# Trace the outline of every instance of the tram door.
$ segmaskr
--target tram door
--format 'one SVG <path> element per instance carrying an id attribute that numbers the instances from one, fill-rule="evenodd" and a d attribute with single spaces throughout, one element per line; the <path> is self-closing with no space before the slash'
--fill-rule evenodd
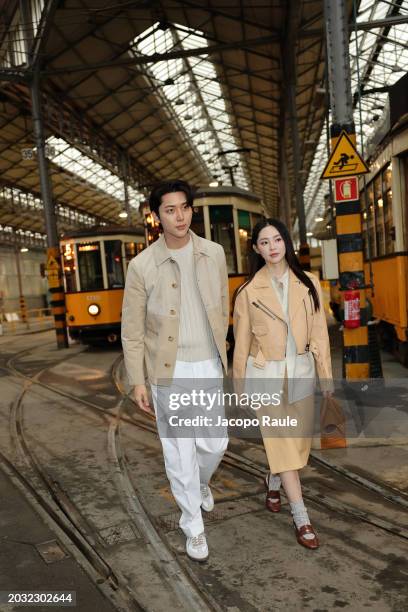
<path id="1" fill-rule="evenodd" d="M 211 238 L 214 241 L 220 244 L 223 248 L 226 256 L 227 268 L 229 274 L 234 274 L 238 272 L 237 265 L 236 248 L 234 232 L 233 213 L 232 205 L 223 205 L 221 206 L 210 206 L 209 209 L 210 216 Z"/>

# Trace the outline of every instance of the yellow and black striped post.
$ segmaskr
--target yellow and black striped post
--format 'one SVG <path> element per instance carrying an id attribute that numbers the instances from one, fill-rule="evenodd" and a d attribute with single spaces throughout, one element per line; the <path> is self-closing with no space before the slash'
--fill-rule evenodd
<path id="1" fill-rule="evenodd" d="M 349 40 L 349 19 L 347 2 L 335 0 L 323 0 L 326 40 L 327 80 L 329 91 L 332 126 L 330 133 L 332 154 L 321 178 L 334 179 L 357 175 L 366 172 L 366 167 L 355 149 L 355 129 L 353 117 L 353 102 L 350 71 Z M 339 267 L 339 284 L 344 306 L 344 292 L 348 289 L 360 291 L 360 326 L 351 329 L 344 326 L 343 337 L 343 375 L 347 378 L 368 378 L 370 374 L 367 319 L 367 309 L 363 263 L 363 249 L 359 194 L 357 187 L 351 197 L 349 192 L 343 194 L 343 201 L 336 197 L 336 224 Z M 343 151 L 340 146 L 335 149 L 343 131 L 346 144 Z M 359 169 L 358 159 L 363 167 Z"/>
<path id="2" fill-rule="evenodd" d="M 47 250 L 47 274 L 49 289 L 51 296 L 51 309 L 54 317 L 57 342 L 58 348 L 64 348 L 68 347 L 68 341 L 66 321 L 65 297 L 62 277 L 60 252 L 58 247 L 49 247 Z"/>
<path id="3" fill-rule="evenodd" d="M 370 378 L 370 359 L 368 341 L 368 311 L 366 298 L 363 256 L 363 245 L 360 200 L 357 193 L 357 199 L 336 204 L 336 226 L 339 272 L 339 283 L 342 299 L 343 313 L 344 311 L 344 292 L 349 289 L 356 289 L 360 296 L 360 326 L 350 329 L 344 326 L 343 331 L 343 376 L 348 379 L 355 379 Z M 332 126 L 331 139 L 331 147 L 333 151 L 340 135 L 338 126 Z M 350 140 L 355 144 L 355 133 L 348 133 Z"/>

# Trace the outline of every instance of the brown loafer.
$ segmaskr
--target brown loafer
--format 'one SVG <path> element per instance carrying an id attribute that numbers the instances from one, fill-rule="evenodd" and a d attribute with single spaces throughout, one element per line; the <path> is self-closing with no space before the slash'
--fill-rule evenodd
<path id="1" fill-rule="evenodd" d="M 275 513 L 279 512 L 281 509 L 281 502 L 280 491 L 270 491 L 268 483 L 268 474 L 265 478 L 264 482 L 267 493 L 266 494 L 265 505 L 268 510 Z"/>
<path id="2" fill-rule="evenodd" d="M 303 546 L 309 549 L 317 549 L 319 546 L 319 541 L 315 532 L 313 528 L 310 524 L 304 525 L 298 529 L 295 523 L 293 523 L 296 535 L 297 542 Z M 311 539 L 306 539 L 304 534 L 313 534 L 315 538 Z"/>

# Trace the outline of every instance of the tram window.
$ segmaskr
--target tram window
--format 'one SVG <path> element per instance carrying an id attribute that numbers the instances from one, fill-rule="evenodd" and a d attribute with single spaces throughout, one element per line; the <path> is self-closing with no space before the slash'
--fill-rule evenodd
<path id="1" fill-rule="evenodd" d="M 232 206 L 228 205 L 222 206 L 209 206 L 210 214 L 211 236 L 212 240 L 220 244 L 223 248 L 225 253 L 228 273 L 237 273 L 236 251 L 233 221 Z"/>
<path id="2" fill-rule="evenodd" d="M 110 240 L 104 242 L 105 250 L 106 269 L 108 281 L 108 289 L 123 288 L 124 286 L 124 279 L 122 261 L 122 256 L 121 247 L 122 243 L 121 240 Z"/>
<path id="3" fill-rule="evenodd" d="M 391 167 L 388 166 L 367 185 L 367 203 L 368 207 L 366 210 L 364 191 L 361 196 L 363 219 L 363 226 L 365 246 L 365 257 L 376 257 L 392 253 L 394 252 L 394 234 L 392 208 Z"/>
<path id="4" fill-rule="evenodd" d="M 395 249 L 394 245 L 395 235 L 395 229 L 393 229 L 392 199 L 392 173 L 391 166 L 388 166 L 383 173 L 383 199 L 384 203 L 383 208 L 384 225 L 385 243 L 385 253 L 388 254 L 393 253 Z"/>
<path id="5" fill-rule="evenodd" d="M 261 215 L 256 213 L 251 213 L 251 218 L 252 228 L 259 222 L 265 218 Z"/>
<path id="6" fill-rule="evenodd" d="M 90 243 L 82 243 L 78 244 L 78 260 L 81 291 L 91 291 L 104 288 L 100 252 L 100 246 L 99 242 L 94 242 Z"/>
<path id="7" fill-rule="evenodd" d="M 368 235 L 368 220 L 367 222 L 368 215 L 366 207 L 365 193 L 363 190 L 360 194 L 360 204 L 362 216 L 362 225 L 363 247 L 364 257 L 369 259 L 369 249 L 367 237 Z"/>
<path id="8" fill-rule="evenodd" d="M 65 280 L 66 290 L 68 292 L 74 292 L 78 290 L 76 281 L 75 270 L 75 252 L 73 244 L 65 244 L 62 248 L 63 267 Z"/>
<path id="9" fill-rule="evenodd" d="M 144 243 L 130 242 L 126 243 L 125 244 L 125 251 L 126 265 L 128 266 L 129 262 L 137 255 L 142 251 L 144 247 Z"/>
<path id="10" fill-rule="evenodd" d="M 205 231 L 204 220 L 203 207 L 193 207 L 193 213 L 191 226 L 191 230 L 199 236 L 205 238 Z"/>
<path id="11" fill-rule="evenodd" d="M 248 273 L 248 256 L 252 249 L 251 248 L 250 239 L 251 241 L 251 226 L 250 213 L 242 210 L 238 210 L 238 218 L 239 234 L 241 257 L 242 270 L 244 273 Z"/>
<path id="12" fill-rule="evenodd" d="M 376 255 L 380 256 L 385 254 L 384 220 L 384 216 L 383 212 L 384 204 L 382 189 L 382 183 L 381 176 L 377 176 L 374 182 L 375 208 L 376 241 L 377 245 L 377 251 Z"/>
<path id="13" fill-rule="evenodd" d="M 373 185 L 374 184 L 370 184 L 367 191 L 368 197 L 367 223 L 368 227 L 368 236 L 370 257 L 375 257 L 377 254 L 376 243 L 375 220 L 374 192 Z"/>

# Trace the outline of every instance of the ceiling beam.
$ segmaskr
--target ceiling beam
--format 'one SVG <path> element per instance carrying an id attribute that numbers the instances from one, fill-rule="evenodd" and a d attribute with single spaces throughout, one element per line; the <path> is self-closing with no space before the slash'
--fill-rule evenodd
<path id="1" fill-rule="evenodd" d="M 261 37 L 254 39 L 244 40 L 232 42 L 226 42 L 193 49 L 184 49 L 162 53 L 155 53 L 148 56 L 138 56 L 126 58 L 121 60 L 101 62 L 85 65 L 81 64 L 59 68 L 51 68 L 43 71 L 43 75 L 50 76 L 60 74 L 66 74 L 71 72 L 92 71 L 100 70 L 106 68 L 113 68 L 121 66 L 133 65 L 145 65 L 157 63 L 174 59 L 179 59 L 213 54 L 228 50 L 242 49 L 269 44 L 279 41 L 279 37 L 273 35 L 271 36 Z"/>

